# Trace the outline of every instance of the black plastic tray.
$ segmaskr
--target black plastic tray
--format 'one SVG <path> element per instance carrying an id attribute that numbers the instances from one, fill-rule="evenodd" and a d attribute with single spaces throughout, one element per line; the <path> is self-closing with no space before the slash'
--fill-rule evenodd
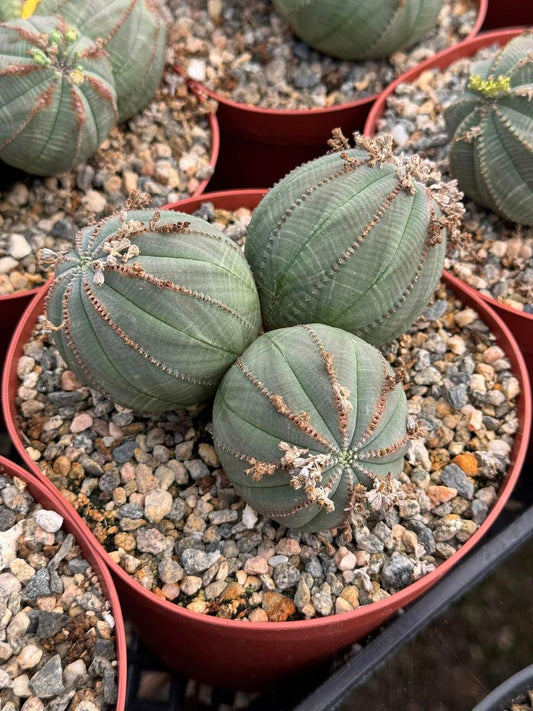
<path id="1" fill-rule="evenodd" d="M 378 631 L 359 644 L 343 659 L 314 670 L 304 677 L 253 697 L 204 687 L 170 672 L 134 637 L 129 646 L 129 670 L 127 711 L 229 711 L 240 709 L 251 711 L 333 711 L 388 660 L 467 592 L 478 584 L 499 564 L 533 537 L 533 487 L 528 479 L 533 466 L 526 465 L 520 482 L 505 510 L 498 519 L 489 537 L 479 545 L 439 583 L 417 601 L 405 609 Z M 158 700 L 143 698 L 143 675 L 148 671 L 160 671 L 163 699 Z M 157 677 L 152 677 L 152 686 L 157 683 Z"/>

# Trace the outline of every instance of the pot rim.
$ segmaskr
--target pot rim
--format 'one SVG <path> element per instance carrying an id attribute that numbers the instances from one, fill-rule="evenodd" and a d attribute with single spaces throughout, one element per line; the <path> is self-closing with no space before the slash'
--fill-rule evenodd
<path id="1" fill-rule="evenodd" d="M 44 477 L 37 478 L 17 464 L 4 456 L 0 456 L 0 473 L 5 473 L 11 478 L 16 477 L 22 479 L 26 483 L 33 498 L 46 508 L 52 508 L 64 518 L 62 528 L 74 535 L 75 541 L 79 546 L 98 578 L 105 597 L 110 604 L 115 624 L 114 630 L 117 659 L 117 694 L 116 711 L 125 711 L 127 685 L 127 648 L 124 621 L 117 592 L 110 573 L 103 561 L 100 553 L 95 550 L 93 535 L 88 535 L 86 526 L 78 515 L 73 516 L 73 509 L 67 503 L 66 499 L 60 495 L 57 489 Z"/>
<path id="2" fill-rule="evenodd" d="M 488 530 L 503 508 L 518 478 L 525 459 L 532 422 L 532 394 L 525 362 L 514 337 L 504 321 L 475 293 L 465 292 L 462 282 L 452 275 L 443 272 L 443 280 L 456 294 L 477 311 L 499 341 L 503 340 L 507 357 L 511 360 L 514 375 L 519 379 L 521 390 L 517 404 L 520 421 L 520 426 L 515 438 L 509 467 L 498 496 L 487 517 L 474 534 L 451 556 L 434 570 L 403 589 L 394 593 L 384 600 L 362 606 L 350 612 L 312 619 L 281 622 L 254 622 L 223 619 L 194 612 L 184 607 L 161 598 L 141 586 L 113 560 L 100 543 L 94 539 L 94 548 L 115 575 L 137 595 L 177 617 L 181 616 L 215 628 L 236 628 L 242 625 L 263 635 L 291 634 L 296 631 L 321 630 L 348 620 L 364 619 L 368 611 L 377 612 L 390 610 L 390 615 L 413 597 L 417 590 L 425 589 L 436 582 L 476 544 Z M 15 404 L 15 394 L 17 386 L 17 363 L 21 350 L 42 310 L 42 303 L 51 279 L 27 307 L 12 338 L 6 357 L 2 381 L 2 403 L 7 430 L 12 441 L 25 463 L 37 478 L 46 478 L 36 463 L 31 460 L 25 449 L 22 435 L 17 426 L 17 414 Z M 242 196 L 245 205 L 253 209 L 267 192 L 263 189 L 249 189 L 208 193 L 196 198 L 189 198 L 165 207 L 177 210 L 184 207 L 193 210 L 204 202 L 219 202 L 227 200 L 234 204 L 236 198 Z M 70 503 L 65 500 L 65 505 L 86 525 Z"/>
<path id="3" fill-rule="evenodd" d="M 533 687 L 533 664 L 522 669 L 507 679 L 494 689 L 480 702 L 475 707 L 472 711 L 501 711 L 509 706 L 514 697 L 526 692 Z"/>
<path id="4" fill-rule="evenodd" d="M 199 92 L 234 110 L 249 112 L 253 117 L 262 114 L 269 116 L 286 117 L 306 117 L 311 114 L 332 115 L 344 110 L 363 106 L 374 102 L 379 95 L 378 93 L 362 98 L 329 107 L 314 107 L 307 109 L 285 109 L 263 108 L 252 105 L 237 102 L 221 95 L 210 89 L 204 84 L 188 77 L 186 70 L 182 67 L 176 64 L 174 69 L 188 80 L 189 85 Z M 484 22 L 487 13 L 489 0 L 478 0 L 478 13 L 471 31 L 466 37 L 454 46 L 460 45 L 477 36 Z"/>

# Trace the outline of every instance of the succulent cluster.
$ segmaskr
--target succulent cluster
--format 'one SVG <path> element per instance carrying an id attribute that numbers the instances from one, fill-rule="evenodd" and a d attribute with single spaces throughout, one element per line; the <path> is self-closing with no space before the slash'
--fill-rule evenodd
<path id="1" fill-rule="evenodd" d="M 356 137 L 357 149 L 350 149 L 347 141 L 338 131 L 331 144 L 334 151 L 294 170 L 271 190 L 255 210 L 248 232 L 245 252 L 258 287 L 265 327 L 271 329 L 303 323 L 318 322 L 341 328 L 379 346 L 399 335 L 418 317 L 429 300 L 441 274 L 447 239 L 457 239 L 463 209 L 454 183 L 441 184 L 439 174 L 429 163 L 392 155 L 392 137 L 383 135 L 375 139 Z"/>
<path id="2" fill-rule="evenodd" d="M 251 273 L 240 249 L 218 229 L 199 218 L 171 211 L 146 209 L 146 201 L 137 195 L 129 200 L 125 210 L 83 230 L 76 236 L 75 252 L 58 257 L 45 253 L 43 257 L 57 262 L 55 280 L 48 294 L 48 316 L 58 348 L 69 367 L 86 383 L 121 405 L 138 410 L 164 411 L 198 403 L 212 395 L 224 373 L 257 335 L 260 327 L 259 302 Z"/>
<path id="3" fill-rule="evenodd" d="M 328 55 L 345 60 L 378 59 L 386 57 L 398 50 L 410 47 L 427 34 L 435 25 L 443 0 L 374 0 L 368 3 L 357 0 L 274 0 L 274 6 L 281 17 L 289 24 L 296 35 L 314 48 Z"/>
<path id="4" fill-rule="evenodd" d="M 165 28 L 157 11 L 148 0 L 115 0 L 110 3 L 100 0 L 27 0 L 23 3 L 10 0 L 0 12 L 0 20 L 10 20 L 0 26 L 0 158 L 9 164 L 38 175 L 58 175 L 92 155 L 117 122 L 128 118 L 142 108 L 152 97 L 163 71 L 165 46 Z"/>
<path id="5" fill-rule="evenodd" d="M 271 331 L 259 337 L 228 371 L 217 392 L 213 413 L 214 442 L 222 464 L 239 493 L 256 510 L 289 527 L 310 531 L 316 531 L 340 526 L 348 517 L 355 503 L 366 489 L 371 489 L 375 478 L 401 474 L 409 434 L 407 430 L 407 401 L 399 380 L 378 350 L 361 339 L 341 330 L 320 324 L 311 324 Z"/>
<path id="6" fill-rule="evenodd" d="M 83 36 L 60 17 L 34 17 L 0 25 L 0 159 L 28 172 L 40 175 L 52 175 L 66 171 L 90 156 L 111 131 L 117 120 L 116 97 L 111 67 L 105 53 L 100 45 Z"/>
<path id="7" fill-rule="evenodd" d="M 508 220 L 525 225 L 533 225 L 533 81 L 533 34 L 526 33 L 512 40 L 493 57 L 473 64 L 470 77 L 462 97 L 446 109 L 445 114 L 447 129 L 451 140 L 450 151 L 450 169 L 464 193 L 476 202 Z"/>

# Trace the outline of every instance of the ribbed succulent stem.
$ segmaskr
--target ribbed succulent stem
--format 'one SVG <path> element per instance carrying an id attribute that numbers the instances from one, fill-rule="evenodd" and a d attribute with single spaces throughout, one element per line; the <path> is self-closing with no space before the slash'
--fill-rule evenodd
<path id="1" fill-rule="evenodd" d="M 269 329 L 311 322 L 319 322 L 342 328 L 362 337 L 375 345 L 380 345 L 400 334 L 419 316 L 430 297 L 441 273 L 446 239 L 458 240 L 460 220 L 463 210 L 454 183 L 443 185 L 435 168 L 416 157 L 409 159 L 393 157 L 391 136 L 379 136 L 374 139 L 356 136 L 357 149 L 350 149 L 346 139 L 337 131 L 331 142 L 333 153 L 300 166 L 278 183 L 265 197 L 255 211 L 248 232 L 245 252 L 258 286 L 265 326 Z"/>
<path id="2" fill-rule="evenodd" d="M 371 488 L 375 479 L 390 473 L 399 476 L 409 435 L 407 428 L 407 405 L 400 381 L 377 350 L 360 339 L 343 331 L 319 324 L 311 324 L 276 330 L 259 337 L 243 354 L 225 376 L 216 395 L 213 413 L 214 443 L 225 470 L 237 490 L 254 509 L 288 526 L 312 531 L 336 527 L 346 521 L 360 486 Z"/>

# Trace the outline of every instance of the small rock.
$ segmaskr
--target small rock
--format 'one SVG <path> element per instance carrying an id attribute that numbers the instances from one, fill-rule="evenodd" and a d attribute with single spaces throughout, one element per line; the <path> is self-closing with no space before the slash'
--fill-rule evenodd
<path id="1" fill-rule="evenodd" d="M 63 517 L 54 511 L 50 510 L 40 509 L 35 513 L 34 517 L 37 524 L 46 532 L 53 533 L 57 532 L 61 527 L 63 523 Z"/>
<path id="2" fill-rule="evenodd" d="M 29 684 L 30 690 L 38 697 L 42 699 L 47 699 L 59 695 L 65 691 L 62 681 L 62 668 L 60 655 L 56 654 L 35 674 L 31 678 Z"/>
<path id="3" fill-rule="evenodd" d="M 268 616 L 268 620 L 272 622 L 282 622 L 287 620 L 297 611 L 293 601 L 287 597 L 279 593 L 271 591 L 267 591 L 263 594 L 262 607 Z"/>

